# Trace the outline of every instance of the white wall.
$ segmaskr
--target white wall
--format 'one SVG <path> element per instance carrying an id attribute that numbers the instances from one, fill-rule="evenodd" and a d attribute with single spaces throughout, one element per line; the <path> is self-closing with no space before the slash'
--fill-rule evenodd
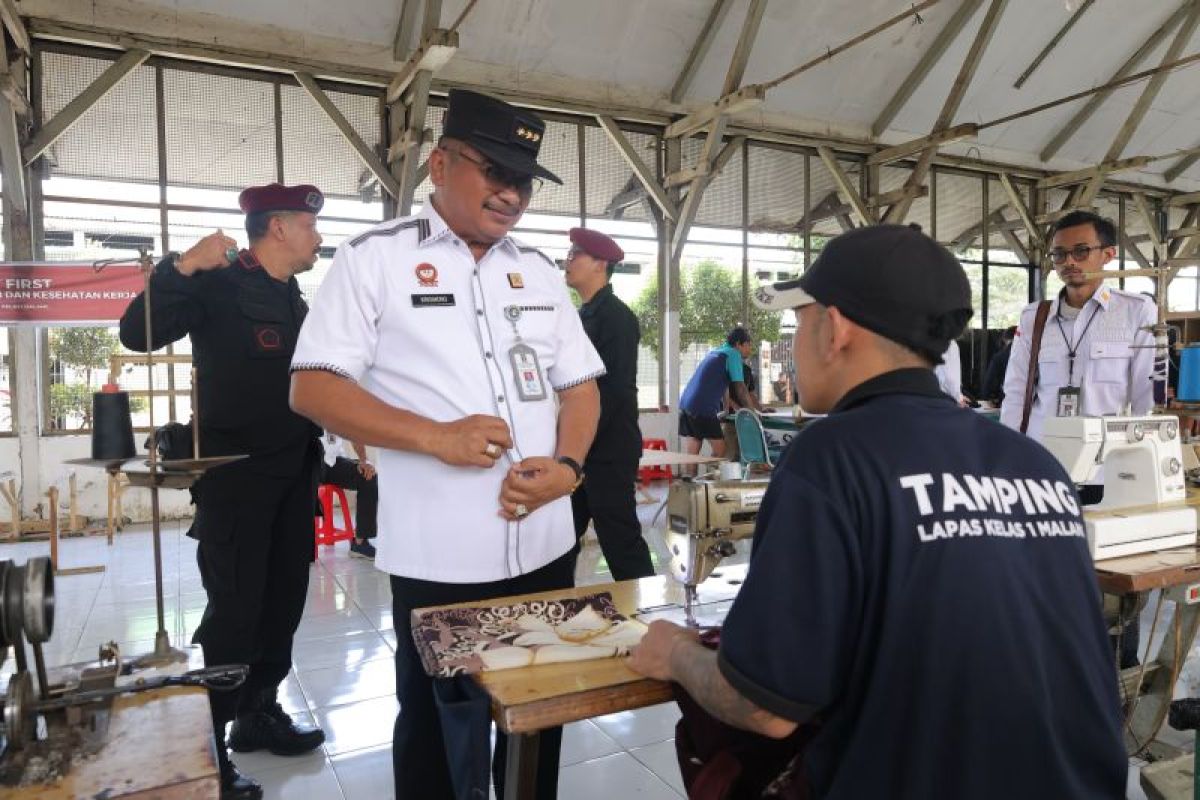
<path id="1" fill-rule="evenodd" d="M 65 509 L 68 501 L 68 479 L 71 469 L 76 473 L 79 513 L 97 520 L 105 520 L 107 512 L 107 474 L 99 468 L 66 465 L 65 460 L 90 456 L 90 435 L 85 435 L 39 436 L 41 456 L 41 485 L 35 488 L 38 510 L 43 518 L 47 515 L 46 491 L 55 484 L 60 489 L 60 506 Z M 164 520 L 191 516 L 190 494 L 183 490 L 161 490 L 160 495 L 161 514 Z M 148 489 L 128 488 L 123 495 L 123 514 L 135 522 L 149 522 L 150 498 Z M 1 437 L 0 442 L 0 472 L 13 471 L 19 480 L 19 451 L 17 437 Z M 0 508 L 0 514 L 7 523 L 8 510 Z"/>
<path id="2" fill-rule="evenodd" d="M 657 438 L 667 440 L 669 449 L 677 449 L 678 444 L 677 427 L 673 422 L 675 418 L 673 414 L 656 412 L 641 412 L 639 418 L 639 426 L 641 430 L 643 439 Z"/>

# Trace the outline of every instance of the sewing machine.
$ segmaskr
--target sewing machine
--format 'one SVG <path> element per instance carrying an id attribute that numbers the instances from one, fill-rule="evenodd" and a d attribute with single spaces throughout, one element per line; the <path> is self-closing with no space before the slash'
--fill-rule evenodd
<path id="1" fill-rule="evenodd" d="M 670 575 L 685 586 L 685 620 L 695 627 L 694 607 L 697 596 L 697 586 L 710 576 L 721 560 L 737 552 L 736 540 L 752 537 L 760 505 L 768 485 L 768 477 L 727 480 L 710 477 L 677 480 L 670 486 L 667 503 L 667 529 L 664 535 L 671 555 Z"/>
<path id="2" fill-rule="evenodd" d="M 1095 560 L 1099 560 L 1195 544 L 1197 539 L 1196 510 L 1178 505 L 1185 499 L 1184 467 L 1178 419 L 1170 416 L 1110 416 L 1102 417 L 1047 417 L 1041 443 L 1065 466 L 1073 482 L 1079 485 L 1095 478 L 1103 466 L 1105 494 L 1101 503 L 1087 508 L 1085 519 L 1089 548 Z"/>

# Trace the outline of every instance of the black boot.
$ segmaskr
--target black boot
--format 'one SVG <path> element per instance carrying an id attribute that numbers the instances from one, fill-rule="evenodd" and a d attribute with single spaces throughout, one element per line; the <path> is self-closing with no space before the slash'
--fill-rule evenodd
<path id="1" fill-rule="evenodd" d="M 322 729 L 309 726 L 298 726 L 282 708 L 276 698 L 276 689 L 261 692 L 251 710 L 239 713 L 231 727 L 229 739 L 230 748 L 236 752 L 251 752 L 265 748 L 274 755 L 287 756 L 304 754 L 320 746 L 326 740 Z"/>
<path id="2" fill-rule="evenodd" d="M 217 750 L 221 784 L 220 793 L 220 800 L 261 800 L 263 796 L 263 790 L 260 784 L 252 779 L 241 774 L 229 759 L 224 744 L 218 744 Z"/>

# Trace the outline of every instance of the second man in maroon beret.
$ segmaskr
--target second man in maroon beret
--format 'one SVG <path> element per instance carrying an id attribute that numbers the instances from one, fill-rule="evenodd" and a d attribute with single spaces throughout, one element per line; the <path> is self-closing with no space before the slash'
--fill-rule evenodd
<path id="1" fill-rule="evenodd" d="M 583 299 L 580 315 L 584 329 L 605 364 L 606 374 L 597 380 L 601 401 L 601 413 L 594 441 L 585 461 L 583 483 L 572 496 L 576 536 L 582 537 L 590 522 L 594 525 L 604 556 L 616 581 L 654 575 L 654 569 L 636 512 L 635 485 L 643 441 L 638 423 L 637 364 L 640 329 L 636 316 L 613 292 L 610 281 L 616 265 L 624 259 L 624 252 L 612 238 L 598 231 L 577 227 L 569 232 L 572 244 L 565 263 L 566 281 Z"/>

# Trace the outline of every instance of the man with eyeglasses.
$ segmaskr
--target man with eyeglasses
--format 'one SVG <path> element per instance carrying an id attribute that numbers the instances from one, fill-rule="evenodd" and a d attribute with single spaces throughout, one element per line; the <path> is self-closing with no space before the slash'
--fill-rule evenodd
<path id="1" fill-rule="evenodd" d="M 1039 439 L 1045 416 L 1147 414 L 1153 408 L 1153 333 L 1148 329 L 1156 323 L 1156 305 L 1144 295 L 1107 286 L 1098 274 L 1116 255 L 1116 228 L 1111 221 L 1092 212 L 1074 211 L 1055 223 L 1049 255 L 1064 286 L 1050 306 L 1041 333 L 1036 365 L 1030 366 L 1038 303 L 1025 307 L 1011 349 L 1005 379 L 1000 422 L 1021 431 L 1025 413 L 1027 381 L 1036 381 L 1024 433 Z M 1120 668 L 1136 666 L 1140 629 L 1136 615 L 1114 639 Z M 1103 477 L 1098 475 L 1095 483 L 1080 487 L 1080 499 L 1085 506 L 1099 503 L 1103 496 Z"/>
<path id="2" fill-rule="evenodd" d="M 637 317 L 613 291 L 610 282 L 616 264 L 624 259 L 624 252 L 612 238 L 598 231 L 577 227 L 569 230 L 571 244 L 565 264 L 566 283 L 584 300 L 579 312 L 585 331 L 605 363 L 606 375 L 597 380 L 602 405 L 595 440 L 584 464 L 584 481 L 572 498 L 577 541 L 584 535 L 590 521 L 594 527 L 604 556 L 615 581 L 651 576 L 655 572 L 636 510 L 637 469 L 642 450 L 642 438 L 638 423 L 637 364 L 640 329 Z"/>
<path id="3" fill-rule="evenodd" d="M 442 136 L 428 159 L 434 192 L 418 214 L 378 225 L 340 246 L 300 336 L 292 366 L 292 407 L 340 436 L 378 448 L 379 524 L 375 565 L 390 575 L 396 642 L 396 690 L 400 708 L 393 734 L 395 797 L 437 800 L 489 789 L 448 761 L 465 757 L 455 747 L 466 740 L 486 749 L 488 720 L 446 724 L 437 699 L 468 686 L 426 676 L 412 639 L 410 615 L 413 609 L 571 587 L 574 582 L 574 538 L 570 495 L 578 485 L 600 412 L 597 380 L 605 366 L 587 336 L 556 266 L 545 254 L 510 237 L 541 178 L 561 182 L 536 161 L 546 130 L 541 118 L 488 96 L 459 90 L 451 91 Z M 537 798 L 556 797 L 561 728 L 540 735 Z M 506 736 L 497 730 L 493 769 L 497 797 L 503 795 Z"/>
<path id="4" fill-rule="evenodd" d="M 1064 286 L 1052 303 L 1043 327 L 1036 366 L 1031 370 L 1030 360 L 1038 302 L 1023 309 L 1005 377 L 1001 421 L 1010 427 L 1021 429 L 1027 382 L 1032 374 L 1035 392 L 1025 433 L 1039 439 L 1046 415 L 1081 415 L 1146 414 L 1153 406 L 1151 375 L 1154 355 L 1151 327 L 1156 321 L 1155 305 L 1145 296 L 1104 285 L 1103 277 L 1098 275 L 1116 255 L 1116 229 L 1111 221 L 1089 211 L 1074 211 L 1055 223 L 1049 255 Z M 1080 496 L 1086 504 L 1100 501 L 1102 485 L 1085 487 Z"/>

